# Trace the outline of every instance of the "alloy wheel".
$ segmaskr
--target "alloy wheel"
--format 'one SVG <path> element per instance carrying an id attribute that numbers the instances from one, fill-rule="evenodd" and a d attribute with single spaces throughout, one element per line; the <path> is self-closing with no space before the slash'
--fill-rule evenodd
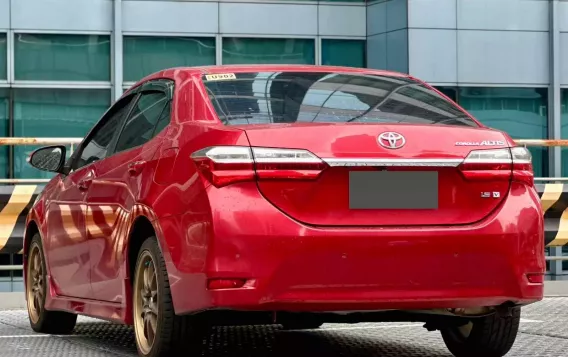
<path id="1" fill-rule="evenodd" d="M 148 354 L 151 350 L 154 344 L 156 337 L 159 314 L 158 303 L 158 291 L 156 267 L 154 260 L 149 251 L 143 251 L 140 257 L 136 270 L 134 289 L 135 298 L 134 299 L 134 312 L 135 332 L 139 347 L 144 354 Z"/>
<path id="2" fill-rule="evenodd" d="M 43 307 L 45 288 L 45 284 L 41 251 L 39 246 L 34 243 L 30 249 L 27 276 L 27 303 L 29 316 L 33 323 L 37 323 L 41 315 Z"/>

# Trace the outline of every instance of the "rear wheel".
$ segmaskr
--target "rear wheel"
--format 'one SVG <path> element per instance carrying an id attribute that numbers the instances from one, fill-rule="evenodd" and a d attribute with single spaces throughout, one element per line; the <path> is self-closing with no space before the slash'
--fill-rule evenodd
<path id="1" fill-rule="evenodd" d="M 133 302 L 134 326 L 137 349 L 140 356 L 157 357 L 169 357 L 179 352 L 189 357 L 191 352 L 199 352 L 203 340 L 206 336 L 207 326 L 199 321 L 197 317 L 175 315 L 166 267 L 155 237 L 150 237 L 142 245 L 139 252 L 134 272 L 133 295 Z"/>
<path id="2" fill-rule="evenodd" d="M 465 326 L 446 328 L 441 331 L 443 339 L 450 352 L 457 357 L 475 357 L 479 356 L 490 357 L 501 357 L 506 355 L 513 345 L 517 335 L 520 321 L 520 308 L 513 308 L 511 317 L 503 317 L 497 314 L 481 318 L 474 319 Z"/>
<path id="3" fill-rule="evenodd" d="M 68 334 L 72 332 L 76 324 L 77 319 L 77 315 L 71 313 L 55 311 L 49 311 L 45 309 L 46 296 L 48 292 L 48 284 L 46 276 L 46 267 L 40 234 L 35 234 L 32 240 L 27 253 L 26 290 L 27 307 L 30 324 L 33 330 L 38 333 L 55 334 Z"/>

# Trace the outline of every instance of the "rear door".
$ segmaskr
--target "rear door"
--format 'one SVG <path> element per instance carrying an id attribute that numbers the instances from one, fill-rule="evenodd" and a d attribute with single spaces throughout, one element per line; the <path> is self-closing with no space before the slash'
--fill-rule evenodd
<path id="1" fill-rule="evenodd" d="M 222 122 L 245 130 L 252 147 L 271 148 L 274 152 L 257 154 L 255 158 L 259 190 L 268 201 L 293 218 L 310 225 L 335 226 L 378 226 L 457 225 L 475 222 L 490 214 L 509 192 L 511 167 L 500 167 L 497 161 L 494 166 L 480 168 L 475 176 L 464 171 L 463 160 L 475 149 L 508 148 L 507 138 L 501 133 L 482 127 L 459 107 L 422 83 L 400 76 L 336 73 L 281 72 L 277 73 L 236 73 L 233 79 L 204 81 L 214 109 Z M 308 179 L 305 175 L 297 179 L 278 177 L 264 177 L 258 172 L 262 162 L 276 164 L 277 149 L 300 149 L 328 164 L 318 175 Z M 506 171 L 504 175 L 494 173 L 502 169 Z M 495 160 L 500 160 L 500 152 L 496 152 Z"/>
<path id="2" fill-rule="evenodd" d="M 114 149 L 109 157 L 97 163 L 94 168 L 94 178 L 87 195 L 87 225 L 91 250 L 92 276 L 91 280 L 96 300 L 120 303 L 124 301 L 123 287 L 125 277 L 124 273 L 125 251 L 134 206 L 137 202 L 144 204 L 144 198 L 152 181 L 152 176 L 157 164 L 156 153 L 162 142 L 166 128 L 170 121 L 170 112 L 173 89 L 173 80 L 155 80 L 146 83 L 140 88 L 139 96 L 130 113 L 123 124 Z"/>
<path id="3" fill-rule="evenodd" d="M 94 176 L 94 167 L 97 162 L 104 159 L 112 142 L 117 134 L 122 118 L 127 112 L 133 96 L 129 96 L 116 103 L 110 108 L 97 125 L 88 135 L 72 157 L 72 172 L 59 182 L 58 193 L 48 204 L 47 215 L 48 237 L 48 257 L 50 269 L 50 274 L 53 278 L 58 289 L 58 294 L 65 296 L 93 299 L 93 293 L 91 286 L 91 257 L 86 224 L 86 218 L 87 208 L 85 200 Z"/>
<path id="4" fill-rule="evenodd" d="M 85 181 L 89 179 L 91 172 L 88 167 L 77 169 L 57 182 L 56 192 L 51 200 L 47 201 L 46 218 L 47 231 L 45 248 L 49 269 L 49 273 L 55 285 L 57 294 L 69 297 L 88 298 L 92 297 L 92 291 L 90 283 L 90 254 L 85 226 L 84 199 L 86 194 Z"/>

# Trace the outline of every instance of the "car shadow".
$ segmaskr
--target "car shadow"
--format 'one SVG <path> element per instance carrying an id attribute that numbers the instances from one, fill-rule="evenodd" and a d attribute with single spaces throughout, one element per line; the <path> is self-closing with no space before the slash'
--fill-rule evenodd
<path id="1" fill-rule="evenodd" d="M 187 355 L 193 357 L 197 355 L 205 356 L 242 357 L 340 357 L 356 356 L 361 357 L 386 357 L 451 356 L 444 346 L 426 341 L 419 343 L 415 331 L 410 336 L 401 331 L 384 334 L 385 330 L 371 330 L 341 331 L 324 329 L 299 331 L 284 331 L 278 326 L 241 326 L 237 327 L 218 327 L 213 329 L 199 350 L 199 354 L 192 353 Z M 72 337 L 62 337 L 70 342 L 101 351 L 128 356 L 136 356 L 135 338 L 132 327 L 115 324 L 94 322 L 92 323 L 78 323 Z M 180 357 L 187 356 L 183 353 Z"/>

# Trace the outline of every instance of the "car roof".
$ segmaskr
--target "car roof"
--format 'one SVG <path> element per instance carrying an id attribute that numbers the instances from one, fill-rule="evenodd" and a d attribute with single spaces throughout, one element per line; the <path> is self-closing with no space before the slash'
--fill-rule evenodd
<path id="1" fill-rule="evenodd" d="M 313 65 L 281 64 L 282 65 L 257 64 L 253 65 L 217 65 L 189 67 L 177 67 L 164 69 L 149 75 L 138 81 L 132 88 L 136 87 L 143 82 L 153 79 L 166 78 L 174 78 L 181 73 L 185 73 L 189 75 L 201 75 L 217 73 L 232 73 L 255 72 L 325 72 L 348 73 L 353 73 L 379 75 L 383 75 L 393 77 L 401 77 L 410 78 L 411 76 L 402 73 L 391 71 L 362 68 L 335 66 Z"/>

